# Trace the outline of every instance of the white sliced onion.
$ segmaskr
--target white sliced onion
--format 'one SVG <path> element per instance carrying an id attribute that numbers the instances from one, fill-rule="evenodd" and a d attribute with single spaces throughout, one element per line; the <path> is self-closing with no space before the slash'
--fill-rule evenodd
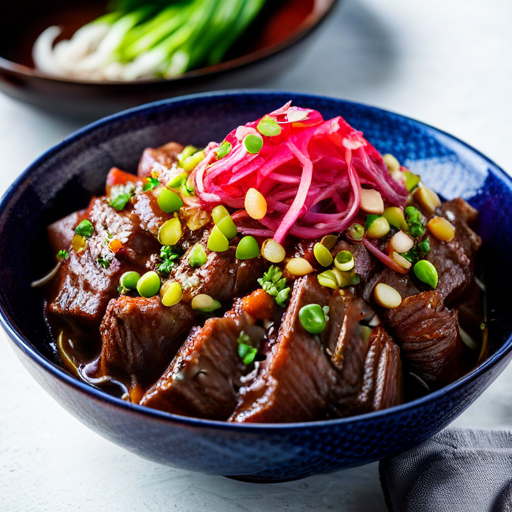
<path id="1" fill-rule="evenodd" d="M 34 44 L 32 51 L 32 56 L 37 69 L 44 73 L 52 75 L 59 75 L 59 68 L 53 52 L 53 44 L 55 40 L 60 34 L 62 30 L 57 26 L 50 26 L 39 35 Z"/>
<path id="2" fill-rule="evenodd" d="M 46 275 L 42 278 L 38 280 L 32 282 L 31 285 L 32 288 L 40 287 L 44 285 L 53 279 L 56 275 L 62 264 L 62 261 L 59 261 L 53 269 Z"/>

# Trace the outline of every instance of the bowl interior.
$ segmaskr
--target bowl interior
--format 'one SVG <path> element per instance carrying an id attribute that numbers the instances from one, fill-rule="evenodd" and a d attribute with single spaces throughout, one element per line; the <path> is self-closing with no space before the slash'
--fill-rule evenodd
<path id="1" fill-rule="evenodd" d="M 18 71 L 31 74 L 35 71 L 31 53 L 33 44 L 40 33 L 48 27 L 54 25 L 62 26 L 63 31 L 59 39 L 68 39 L 79 27 L 105 13 L 106 0 L 95 0 L 89 1 L 81 0 L 71 3 L 58 0 L 43 3 L 31 0 L 22 0 L 18 2 L 9 2 L 5 7 L 0 22 L 0 67 L 10 65 L 16 67 Z M 280 0 L 267 3 L 246 32 L 233 46 L 226 56 L 222 64 L 201 69 L 201 73 L 213 73 L 219 68 L 235 66 L 246 61 L 254 61 L 278 49 L 296 36 L 312 27 L 332 8 L 337 0 Z M 195 71 L 191 71 L 182 76 L 188 76 Z M 46 76 L 38 72 L 38 76 Z"/>
<path id="2" fill-rule="evenodd" d="M 508 272 L 512 251 L 512 238 L 504 235 L 512 230 L 512 221 L 503 205 L 512 204 L 512 183 L 504 172 L 475 150 L 446 134 L 410 119 L 374 108 L 339 100 L 292 93 L 253 92 L 212 94 L 200 97 L 187 97 L 153 104 L 122 113 L 84 128 L 46 153 L 28 169 L 4 196 L 0 208 L 0 309 L 5 321 L 23 338 L 23 343 L 34 348 L 47 359 L 55 362 L 42 312 L 42 291 L 29 288 L 31 281 L 44 275 L 54 263 L 44 234 L 47 224 L 87 205 L 92 195 L 103 193 L 105 177 L 111 166 L 134 172 L 143 149 L 173 140 L 202 147 L 212 140 L 220 141 L 234 127 L 261 116 L 291 100 L 294 104 L 319 110 L 327 118 L 341 115 L 383 153 L 391 152 L 411 170 L 422 174 L 425 182 L 448 199 L 462 196 L 480 211 L 478 230 L 484 241 L 480 256 L 487 288 L 490 348 L 491 357 L 509 349 L 511 344 L 512 320 L 506 298 L 512 284 L 512 273 Z"/>

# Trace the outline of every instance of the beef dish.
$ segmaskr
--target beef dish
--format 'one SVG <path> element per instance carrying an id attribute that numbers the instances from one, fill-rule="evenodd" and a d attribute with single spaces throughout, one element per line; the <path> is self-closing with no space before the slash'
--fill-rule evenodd
<path id="1" fill-rule="evenodd" d="M 384 160 L 367 141 L 340 118 L 324 121 L 317 112 L 288 105 L 259 120 L 233 130 L 222 144 L 209 144 L 203 152 L 173 142 L 143 152 L 137 176 L 112 168 L 107 179 L 106 196 L 92 198 L 88 209 L 73 213 L 48 227 L 49 240 L 61 260 L 55 277 L 47 284 L 45 313 L 63 366 L 78 378 L 132 402 L 181 415 L 236 422 L 299 422 L 341 417 L 384 409 L 449 384 L 472 369 L 487 353 L 481 282 L 475 278 L 474 259 L 481 240 L 472 229 L 478 213 L 461 198 L 442 203 L 436 194 L 388 154 Z M 316 203 L 296 206 L 295 199 L 304 195 L 303 175 L 313 171 L 307 196 L 316 193 Z M 266 172 L 275 180 L 258 183 L 262 195 L 254 194 L 251 178 Z M 331 168 L 349 179 L 329 182 Z M 241 174 L 237 188 L 223 180 Z M 302 158 L 310 155 L 311 169 Z M 267 212 L 258 211 L 262 199 Z"/>

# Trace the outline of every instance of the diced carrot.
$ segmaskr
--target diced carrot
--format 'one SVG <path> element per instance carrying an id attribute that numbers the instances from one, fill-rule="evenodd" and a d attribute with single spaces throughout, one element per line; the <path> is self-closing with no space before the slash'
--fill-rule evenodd
<path id="1" fill-rule="evenodd" d="M 117 253 L 123 246 L 122 242 L 118 239 L 112 239 L 109 244 L 109 248 L 112 252 Z"/>
<path id="2" fill-rule="evenodd" d="M 130 173 L 125 172 L 113 166 L 109 171 L 106 182 L 106 194 L 110 195 L 111 188 L 116 185 L 123 185 L 129 182 L 135 183 L 141 180 L 139 177 Z"/>

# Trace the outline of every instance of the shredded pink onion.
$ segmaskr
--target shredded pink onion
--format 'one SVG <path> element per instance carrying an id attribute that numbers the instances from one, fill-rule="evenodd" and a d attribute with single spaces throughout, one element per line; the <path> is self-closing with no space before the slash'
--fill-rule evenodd
<path id="1" fill-rule="evenodd" d="M 243 137 L 250 133 L 257 133 L 259 119 L 237 128 L 225 137 L 232 147 L 229 154 L 219 160 L 216 154 L 219 144 L 210 143 L 205 150 L 205 157 L 193 173 L 197 194 L 204 208 L 210 209 L 220 203 L 237 209 L 244 208 L 245 195 L 249 188 L 257 188 L 267 199 L 267 215 L 259 221 L 263 228 L 240 226 L 240 232 L 257 236 L 272 236 L 280 244 L 288 234 L 304 238 L 315 238 L 333 233 L 341 233 L 354 221 L 360 209 L 360 187 L 364 185 L 378 190 L 389 205 L 404 206 L 407 195 L 407 189 L 391 177 L 379 153 L 363 136 L 340 117 L 324 121 L 320 113 L 314 110 L 292 107 L 288 104 L 268 114 L 281 128 L 281 133 L 271 137 L 262 135 L 264 143 L 262 149 L 256 154 L 249 153 L 243 143 Z"/>
<path id="2" fill-rule="evenodd" d="M 377 248 L 373 243 L 368 240 L 369 239 L 364 238 L 363 243 L 366 248 L 383 263 L 393 270 L 398 272 L 404 274 L 408 273 L 408 270 L 404 268 L 399 265 L 388 256 Z"/>

